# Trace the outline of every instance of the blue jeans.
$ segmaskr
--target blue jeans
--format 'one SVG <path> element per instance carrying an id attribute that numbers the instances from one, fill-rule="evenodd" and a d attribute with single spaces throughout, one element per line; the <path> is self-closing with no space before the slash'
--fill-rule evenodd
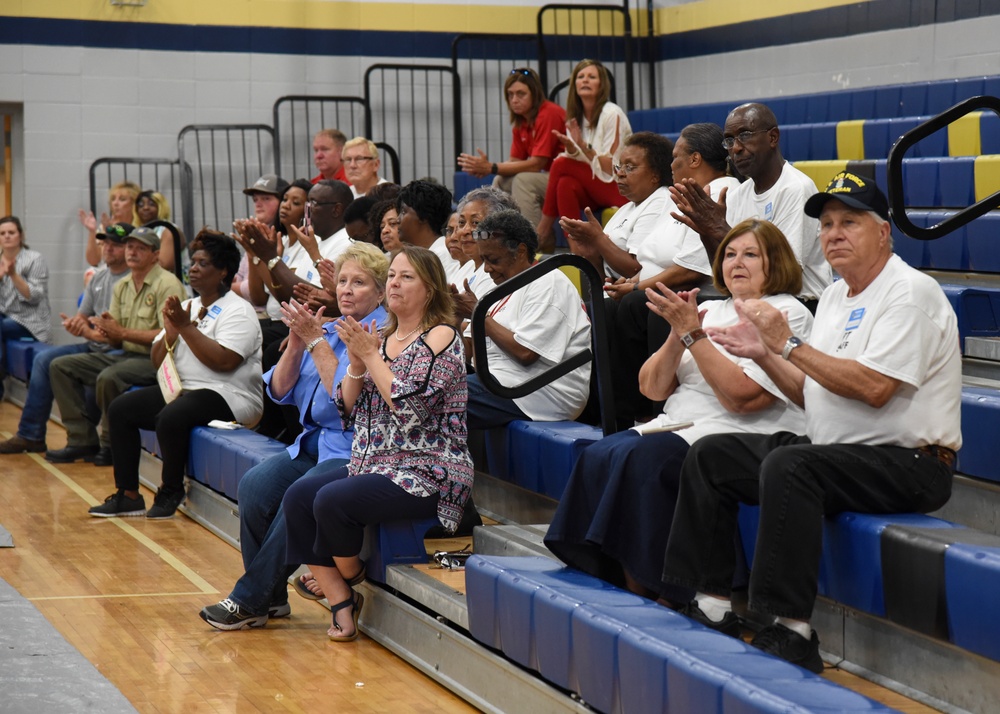
<path id="1" fill-rule="evenodd" d="M 531 420 L 517 406 L 513 400 L 497 396 L 488 390 L 481 382 L 476 374 L 470 374 L 467 378 L 468 395 L 467 412 L 468 428 L 483 429 L 505 425 L 514 420 Z"/>
<path id="2" fill-rule="evenodd" d="M 83 353 L 89 351 L 88 344 L 80 343 L 51 348 L 36 353 L 33 359 L 26 398 L 16 435 L 26 440 L 45 441 L 47 425 L 54 399 L 49 373 L 49 365 L 55 358 L 66 355 Z"/>
<path id="3" fill-rule="evenodd" d="M 289 486 L 302 477 L 327 473 L 347 465 L 347 459 L 331 459 L 317 464 L 314 450 L 309 457 L 304 449 L 294 460 L 285 451 L 270 458 L 246 472 L 240 481 L 238 489 L 241 547 L 245 571 L 234 587 L 229 597 L 245 611 L 254 615 L 266 614 L 270 606 L 287 602 L 287 579 L 298 566 L 286 564 L 286 529 L 281 500 Z"/>

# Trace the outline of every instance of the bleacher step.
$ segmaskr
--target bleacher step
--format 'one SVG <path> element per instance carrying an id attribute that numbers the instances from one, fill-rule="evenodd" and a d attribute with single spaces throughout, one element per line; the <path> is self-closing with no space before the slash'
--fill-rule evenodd
<path id="1" fill-rule="evenodd" d="M 951 497 L 945 506 L 930 515 L 990 534 L 1000 536 L 1000 484 L 957 474 L 954 477 Z"/>
<path id="2" fill-rule="evenodd" d="M 483 712 L 551 712 L 555 714 L 593 714 L 589 707 L 472 639 L 464 629 L 458 629 L 444 616 L 431 614 L 384 589 L 368 582 L 358 587 L 365 597 L 365 607 L 360 624 L 362 632 Z M 393 565 L 386 570 L 391 581 L 400 593 L 423 593 L 433 598 L 445 597 L 426 581 L 433 579 L 409 566 Z"/>
<path id="3" fill-rule="evenodd" d="M 547 523 L 537 525 L 502 525 L 477 527 L 473 534 L 473 552 L 482 555 L 511 556 L 542 556 L 557 560 L 544 544 L 543 540 L 548 528 Z"/>
<path id="4" fill-rule="evenodd" d="M 965 357 L 976 358 L 996 362 L 1000 362 L 1000 338 L 988 337 L 970 337 L 965 338 Z"/>

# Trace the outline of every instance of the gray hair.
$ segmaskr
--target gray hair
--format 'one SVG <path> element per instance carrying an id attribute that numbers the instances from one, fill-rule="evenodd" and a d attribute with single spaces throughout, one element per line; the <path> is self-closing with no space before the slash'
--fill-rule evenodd
<path id="1" fill-rule="evenodd" d="M 467 205 L 472 202 L 483 202 L 487 204 L 486 214 L 490 214 L 496 211 L 503 210 L 519 210 L 511 195 L 494 186 L 483 186 L 470 191 L 459 201 L 456 211 L 461 213 Z"/>

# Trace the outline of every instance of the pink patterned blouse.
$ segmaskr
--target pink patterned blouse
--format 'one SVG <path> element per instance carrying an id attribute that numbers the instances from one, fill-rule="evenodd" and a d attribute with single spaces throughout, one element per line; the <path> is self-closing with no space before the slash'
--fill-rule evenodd
<path id="1" fill-rule="evenodd" d="M 436 356 L 425 341 L 426 331 L 392 360 L 387 357 L 383 340 L 381 353 L 395 375 L 391 388 L 392 406 L 385 402 L 371 377 L 367 375 L 351 414 L 347 417 L 340 384 L 335 398 L 345 429 L 354 428 L 352 454 L 348 469 L 350 476 L 373 473 L 385 475 L 410 494 L 423 497 L 439 494 L 437 512 L 440 522 L 448 532 L 455 532 L 472 488 L 474 471 L 468 447 L 466 414 L 467 394 L 464 348 L 457 332 L 448 347 Z"/>

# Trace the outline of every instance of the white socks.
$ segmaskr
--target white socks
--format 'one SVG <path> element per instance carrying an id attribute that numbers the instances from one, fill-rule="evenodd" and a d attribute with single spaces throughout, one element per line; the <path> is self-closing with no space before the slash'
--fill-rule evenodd
<path id="1" fill-rule="evenodd" d="M 810 623 L 782 617 L 776 617 L 775 622 L 802 636 L 805 640 L 810 641 L 812 634 L 812 629 Z"/>
<path id="2" fill-rule="evenodd" d="M 715 622 L 721 622 L 724 618 L 732 609 L 730 600 L 702 593 L 696 593 L 695 600 L 698 606 L 710 621 Z"/>

